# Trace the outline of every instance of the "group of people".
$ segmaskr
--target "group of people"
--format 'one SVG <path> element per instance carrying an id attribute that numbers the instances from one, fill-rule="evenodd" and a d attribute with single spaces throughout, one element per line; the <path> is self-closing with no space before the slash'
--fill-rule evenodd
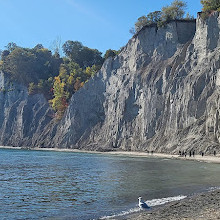
<path id="1" fill-rule="evenodd" d="M 185 156 L 186 158 L 187 154 L 187 151 L 181 151 L 180 149 L 179 154 L 181 156 Z M 189 157 L 193 156 L 194 158 L 195 154 L 195 150 L 191 151 L 189 151 Z"/>
<path id="2" fill-rule="evenodd" d="M 183 151 L 179 150 L 179 155 L 181 156 L 185 156 L 186 158 L 187 154 L 187 151 Z M 195 150 L 191 151 L 189 151 L 189 157 L 195 157 Z M 203 152 L 200 153 L 202 157 L 206 154 Z M 216 152 L 215 149 L 213 153 L 214 155 L 215 156 L 216 156 Z"/>

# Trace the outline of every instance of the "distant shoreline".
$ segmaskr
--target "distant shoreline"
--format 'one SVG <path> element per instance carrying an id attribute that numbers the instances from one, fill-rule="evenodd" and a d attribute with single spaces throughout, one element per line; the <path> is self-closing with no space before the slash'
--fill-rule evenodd
<path id="1" fill-rule="evenodd" d="M 43 151 L 48 151 L 67 152 L 87 153 L 101 154 L 112 155 L 122 156 L 137 157 L 160 158 L 171 159 L 191 160 L 195 161 L 211 163 L 215 163 L 220 164 L 220 156 L 218 153 L 216 156 L 204 155 L 203 157 L 200 155 L 195 155 L 195 157 L 187 155 L 186 157 L 177 155 L 160 153 L 152 153 L 154 154 L 144 152 L 128 151 L 112 151 L 106 152 L 92 151 L 84 150 L 72 149 L 52 148 L 33 148 L 5 146 L 0 146 L 0 149 L 16 149 Z"/>

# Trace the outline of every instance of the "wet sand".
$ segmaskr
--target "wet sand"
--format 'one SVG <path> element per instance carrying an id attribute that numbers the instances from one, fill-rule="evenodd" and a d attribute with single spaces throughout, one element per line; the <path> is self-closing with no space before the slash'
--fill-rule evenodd
<path id="1" fill-rule="evenodd" d="M 185 219 L 190 220 L 213 220 L 220 219 L 220 190 L 216 190 L 211 192 L 203 193 L 186 198 L 177 202 L 172 202 L 164 206 L 158 208 L 154 208 L 150 211 L 142 211 L 139 213 L 134 214 L 129 216 L 127 216 L 123 219 L 132 220 L 162 220 L 160 219 L 167 220 L 181 220 Z"/>

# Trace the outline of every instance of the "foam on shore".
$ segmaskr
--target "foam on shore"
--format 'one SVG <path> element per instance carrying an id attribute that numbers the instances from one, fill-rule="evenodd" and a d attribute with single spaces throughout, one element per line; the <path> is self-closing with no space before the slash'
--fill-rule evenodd
<path id="1" fill-rule="evenodd" d="M 163 205 L 170 202 L 177 201 L 181 200 L 187 197 L 188 196 L 181 195 L 177 195 L 179 196 L 171 197 L 164 198 L 149 200 L 147 200 L 146 203 L 151 207 L 162 205 Z M 136 213 L 140 211 L 140 208 L 135 208 L 137 207 L 130 209 L 126 211 L 123 211 L 120 213 L 107 216 L 104 216 L 99 219 L 110 219 L 117 218 L 132 214 Z"/>

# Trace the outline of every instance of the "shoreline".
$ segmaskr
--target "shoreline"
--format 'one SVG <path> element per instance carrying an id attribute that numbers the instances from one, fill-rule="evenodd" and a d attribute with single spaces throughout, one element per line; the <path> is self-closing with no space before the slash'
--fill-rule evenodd
<path id="1" fill-rule="evenodd" d="M 157 208 L 153 209 L 149 211 L 143 211 L 139 213 L 136 213 L 125 216 L 127 220 L 157 220 L 161 219 L 166 220 L 177 220 L 186 219 L 190 220 L 205 219 L 220 219 L 220 190 L 216 189 L 211 191 L 200 193 L 175 202 L 171 202 Z"/>
<path id="2" fill-rule="evenodd" d="M 110 217 L 109 219 L 122 220 L 122 219 L 133 220 L 140 220 L 144 219 L 149 220 L 157 220 L 161 219 L 168 220 L 175 220 L 186 219 L 190 220 L 205 219 L 220 219 L 220 187 L 215 187 L 217 188 L 211 190 L 196 194 L 191 195 L 181 200 L 177 201 L 169 202 L 163 205 L 153 206 L 151 210 L 147 211 L 142 211 L 123 215 L 123 216 Z M 188 154 L 186 158 L 178 155 L 155 153 L 138 152 L 120 151 L 101 152 L 95 151 L 90 151 L 74 149 L 45 148 L 30 148 L 20 147 L 4 146 L 0 146 L 0 149 L 24 150 L 41 151 L 67 152 L 82 153 L 87 153 L 103 155 L 110 155 L 131 157 L 148 158 L 174 159 L 185 160 L 191 160 L 201 162 L 215 163 L 220 164 L 220 155 L 214 156 L 205 156 L 195 155 L 195 157 L 189 157 Z"/>
<path id="3" fill-rule="evenodd" d="M 189 160 L 210 163 L 215 163 L 220 164 L 220 154 L 215 155 L 217 156 L 204 155 L 204 156 L 199 155 L 191 156 L 190 158 L 188 154 L 186 157 L 178 155 L 161 153 L 153 153 L 153 154 L 145 152 L 131 151 L 110 151 L 106 152 L 94 151 L 83 150 L 75 149 L 52 148 L 38 148 L 20 147 L 4 146 L 0 146 L 0 149 L 8 149 L 27 150 L 46 151 L 65 152 L 83 153 L 100 154 L 109 155 L 122 156 L 137 157 L 156 158 L 170 159 Z"/>

